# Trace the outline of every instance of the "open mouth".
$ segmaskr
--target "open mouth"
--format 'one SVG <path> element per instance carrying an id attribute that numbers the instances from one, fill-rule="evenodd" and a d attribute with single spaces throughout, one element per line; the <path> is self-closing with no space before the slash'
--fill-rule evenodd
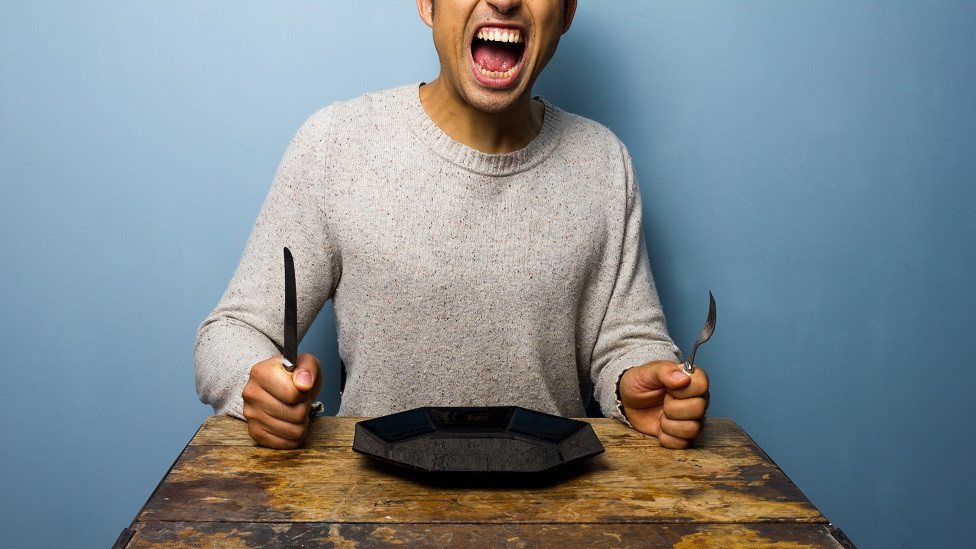
<path id="1" fill-rule="evenodd" d="M 515 76 L 521 66 L 525 48 L 525 42 L 522 32 L 518 29 L 503 27 L 483 27 L 477 31 L 476 35 L 471 44 L 472 57 L 476 68 L 484 79 L 491 81 L 505 81 Z"/>

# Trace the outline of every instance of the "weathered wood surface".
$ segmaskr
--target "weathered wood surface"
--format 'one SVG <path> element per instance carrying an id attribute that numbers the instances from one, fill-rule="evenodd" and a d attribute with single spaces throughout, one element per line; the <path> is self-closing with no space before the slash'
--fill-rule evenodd
<path id="1" fill-rule="evenodd" d="M 189 547 L 328 546 L 371 547 L 394 543 L 437 546 L 681 547 L 683 542 L 695 547 L 841 547 L 824 517 L 740 428 L 729 420 L 711 419 L 693 448 L 680 451 L 661 449 L 655 440 L 610 419 L 589 419 L 607 452 L 560 476 L 444 478 L 403 473 L 351 451 L 356 418 L 315 418 L 305 447 L 291 452 L 257 447 L 248 436 L 245 423 L 226 417 L 211 417 L 204 423 L 132 524 L 134 534 L 126 547 Z"/>
<path id="2" fill-rule="evenodd" d="M 825 525 L 772 523 L 768 524 L 615 524 L 610 527 L 600 524 L 536 524 L 492 525 L 398 524 L 353 523 L 341 524 L 306 523 L 155 523 L 141 527 L 127 546 L 132 549 L 205 547 L 212 548 L 264 547 L 269 548 L 310 548 L 317 547 L 371 549 L 395 546 L 469 549 L 524 548 L 532 547 L 560 549 L 573 548 L 611 549 L 617 548 L 736 549 L 760 549 L 843 548 Z"/>

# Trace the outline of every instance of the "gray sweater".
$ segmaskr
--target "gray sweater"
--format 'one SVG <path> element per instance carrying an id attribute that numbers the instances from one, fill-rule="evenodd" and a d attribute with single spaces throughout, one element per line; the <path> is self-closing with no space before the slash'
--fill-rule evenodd
<path id="1" fill-rule="evenodd" d="M 327 299 L 334 300 L 341 356 L 349 373 L 338 414 L 373 417 L 425 405 L 516 405 L 571 417 L 582 416 L 592 382 L 604 415 L 622 419 L 615 387 L 624 370 L 656 359 L 680 360 L 680 353 L 669 337 L 649 266 L 641 228 L 641 202 L 628 151 L 608 129 L 547 103 L 541 132 L 526 148 L 510 154 L 487 155 L 452 140 L 433 123 L 421 106 L 416 84 L 368 95 L 319 110 L 302 127 L 288 147 L 235 274 L 218 305 L 199 328 L 195 349 L 196 386 L 202 401 L 211 404 L 217 413 L 243 417 L 241 392 L 253 363 L 281 354 L 283 306 L 282 246 L 289 246 L 295 256 L 299 299 L 299 337 L 303 336 Z"/>

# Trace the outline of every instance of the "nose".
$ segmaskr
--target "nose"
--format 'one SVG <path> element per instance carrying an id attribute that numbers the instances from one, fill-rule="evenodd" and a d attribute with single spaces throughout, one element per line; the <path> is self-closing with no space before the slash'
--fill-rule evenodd
<path id="1" fill-rule="evenodd" d="M 515 10 L 522 4 L 521 0 L 488 0 L 488 4 L 498 13 L 502 15 L 506 15 Z"/>

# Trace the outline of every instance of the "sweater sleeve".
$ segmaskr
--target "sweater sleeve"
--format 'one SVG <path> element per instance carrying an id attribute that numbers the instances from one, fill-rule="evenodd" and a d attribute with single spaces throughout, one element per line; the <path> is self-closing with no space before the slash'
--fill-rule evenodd
<path id="1" fill-rule="evenodd" d="M 591 369 L 597 399 L 605 416 L 616 418 L 629 424 L 624 416 L 617 389 L 619 380 L 625 370 L 656 360 L 681 361 L 681 353 L 668 335 L 666 323 L 650 268 L 642 227 L 642 203 L 630 156 L 621 143 L 626 185 L 626 192 L 619 260 L 609 303 L 595 345 Z"/>
<path id="2" fill-rule="evenodd" d="M 202 402 L 212 405 L 215 412 L 243 419 L 243 402 L 241 394 L 253 364 L 281 354 L 283 342 L 283 247 L 288 246 L 295 257 L 298 298 L 298 336 L 302 338 L 326 300 L 331 297 L 338 282 L 340 268 L 333 239 L 329 237 L 328 220 L 323 190 L 326 174 L 324 148 L 329 141 L 330 125 L 327 108 L 314 115 L 303 125 L 290 144 L 280 164 L 271 188 L 248 239 L 242 258 L 225 292 L 213 312 L 204 320 L 197 333 L 194 356 L 195 379 L 198 394 Z"/>

